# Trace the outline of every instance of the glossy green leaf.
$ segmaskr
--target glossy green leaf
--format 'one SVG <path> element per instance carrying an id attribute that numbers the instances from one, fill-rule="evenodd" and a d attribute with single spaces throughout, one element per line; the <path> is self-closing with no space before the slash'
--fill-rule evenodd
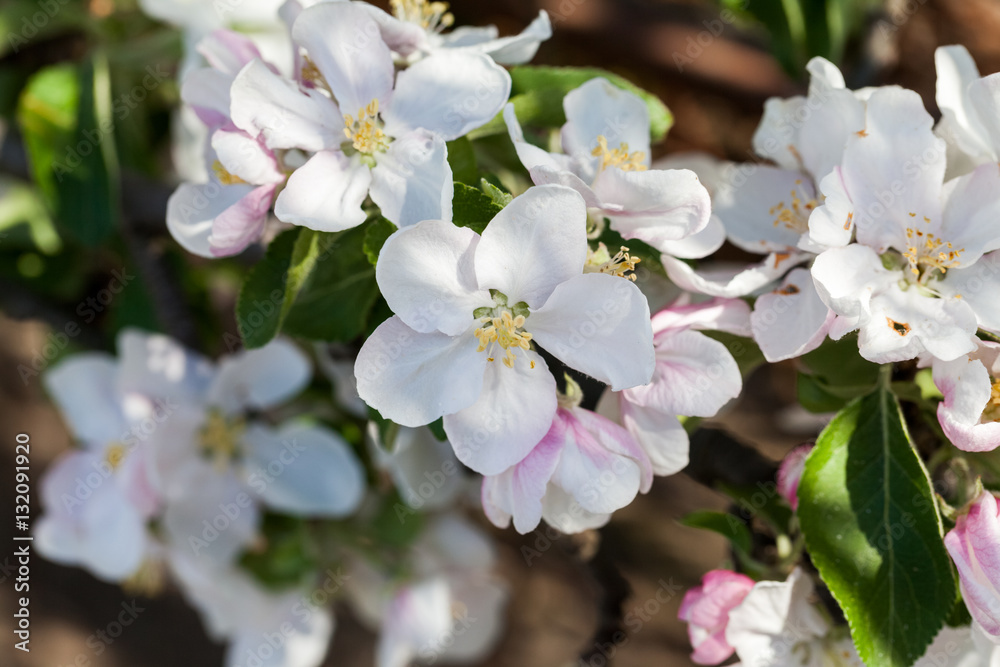
<path id="1" fill-rule="evenodd" d="M 880 386 L 875 392 L 854 400 L 824 429 L 807 461 L 798 492 L 798 514 L 810 556 L 847 618 L 856 647 L 866 664 L 890 667 L 909 667 L 922 655 L 951 612 L 956 593 L 951 564 L 942 542 L 942 527 L 929 477 L 910 441 L 897 401 L 887 388 Z"/>
<path id="2" fill-rule="evenodd" d="M 249 349 L 261 348 L 277 335 L 281 322 L 281 309 L 284 301 L 285 287 L 293 251 L 302 228 L 295 227 L 281 233 L 269 245 L 264 258 L 247 272 L 237 300 L 236 311 L 237 328 L 245 346 Z"/>
<path id="3" fill-rule="evenodd" d="M 477 188 L 456 182 L 453 203 L 453 221 L 456 226 L 468 227 L 481 234 L 488 224 L 502 209 L 491 196 Z"/>
<path id="4" fill-rule="evenodd" d="M 741 554 L 746 555 L 750 553 L 752 542 L 750 532 L 746 522 L 731 514 L 705 510 L 689 513 L 679 520 L 682 525 L 709 530 L 726 537 Z"/>

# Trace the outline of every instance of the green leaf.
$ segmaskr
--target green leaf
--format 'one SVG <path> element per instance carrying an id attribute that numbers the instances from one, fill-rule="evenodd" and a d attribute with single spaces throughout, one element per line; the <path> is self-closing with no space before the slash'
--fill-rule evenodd
<path id="1" fill-rule="evenodd" d="M 730 540 L 735 548 L 742 555 L 749 555 L 751 548 L 751 534 L 745 522 L 732 514 L 705 510 L 690 513 L 679 520 L 682 525 L 709 530 L 718 533 Z"/>
<path id="2" fill-rule="evenodd" d="M 454 185 L 453 214 L 454 225 L 461 227 L 468 227 L 481 234 L 488 224 L 502 209 L 491 196 L 479 189 L 456 181 Z"/>
<path id="3" fill-rule="evenodd" d="M 379 294 L 374 269 L 363 249 L 367 229 L 364 225 L 319 240 L 310 247 L 317 253 L 283 324 L 283 331 L 289 335 L 311 340 L 349 342 L 363 333 Z"/>
<path id="4" fill-rule="evenodd" d="M 930 479 L 912 445 L 896 399 L 884 385 L 874 392 L 851 402 L 823 431 L 807 461 L 798 492 L 798 514 L 810 556 L 847 618 L 856 647 L 866 664 L 890 667 L 909 667 L 923 654 L 951 611 L 956 593 L 950 561 L 942 541 L 942 527 L 935 503 Z"/>
<path id="5" fill-rule="evenodd" d="M 88 245 L 99 245 L 115 230 L 118 219 L 118 165 L 114 147 L 114 121 L 112 115 L 110 76 L 106 59 L 98 55 L 78 66 L 62 64 L 44 69 L 30 79 L 20 97 L 17 113 L 18 121 L 23 132 L 33 178 L 57 219 L 75 238 Z"/>
<path id="6" fill-rule="evenodd" d="M 266 547 L 263 551 L 254 550 L 245 552 L 240 559 L 239 564 L 265 586 L 273 590 L 280 590 L 303 584 L 313 578 L 318 562 L 315 546 L 311 539 L 305 518 L 267 513 L 263 518 L 261 529 Z"/>
<path id="7" fill-rule="evenodd" d="M 383 217 L 379 216 L 367 226 L 363 243 L 363 249 L 370 263 L 375 267 L 382 247 L 390 235 L 398 229 L 395 225 Z"/>
<path id="8" fill-rule="evenodd" d="M 480 177 L 475 154 L 471 141 L 466 137 L 462 137 L 447 143 L 447 159 L 453 174 L 453 180 L 470 185 L 477 185 Z"/>
<path id="9" fill-rule="evenodd" d="M 798 402 L 807 410 L 814 413 L 824 413 L 838 411 L 846 405 L 849 399 L 840 397 L 829 391 L 822 381 L 811 375 L 801 373 L 797 373 L 796 388 Z"/>
<path id="10" fill-rule="evenodd" d="M 24 182 L 11 178 L 0 176 L 0 239 L 9 243 L 8 235 L 24 232 L 20 237 L 24 242 L 23 247 L 34 247 L 46 255 L 56 254 L 61 248 L 62 243 L 46 208 L 35 188 Z M 15 229 L 23 225 L 24 229 Z"/>
<path id="11" fill-rule="evenodd" d="M 623 77 L 598 68 L 519 66 L 511 68 L 512 87 L 510 100 L 522 125 L 552 128 L 561 127 L 566 121 L 563 105 L 565 95 L 593 78 L 603 77 L 617 87 L 637 95 L 644 101 L 649 111 L 651 141 L 655 143 L 664 139 L 673 122 L 673 116 L 667 107 L 658 97 L 640 88 Z M 471 139 L 507 131 L 501 114 L 486 125 L 468 134 Z"/>
<path id="12" fill-rule="evenodd" d="M 510 192 L 500 188 L 489 181 L 485 178 L 482 178 L 479 184 L 482 191 L 490 197 L 495 204 L 501 208 L 505 207 L 513 200 L 513 196 Z"/>
<path id="13" fill-rule="evenodd" d="M 341 233 L 322 232 L 307 228 L 303 228 L 297 238 L 290 261 L 285 287 L 283 302 L 279 318 L 279 328 L 286 318 L 306 282 L 318 264 L 329 258 L 338 242 Z"/>
<path id="14" fill-rule="evenodd" d="M 264 258 L 247 272 L 237 300 L 236 311 L 237 328 L 245 346 L 249 349 L 261 348 L 277 335 L 281 322 L 281 308 L 284 301 L 285 287 L 292 255 L 298 237 L 303 228 L 295 227 L 281 233 L 269 245 Z"/>

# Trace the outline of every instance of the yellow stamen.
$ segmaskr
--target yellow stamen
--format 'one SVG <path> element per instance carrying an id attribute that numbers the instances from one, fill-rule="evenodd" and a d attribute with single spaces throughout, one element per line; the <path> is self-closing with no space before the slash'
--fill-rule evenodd
<path id="1" fill-rule="evenodd" d="M 400 20 L 419 25 L 426 30 L 437 32 L 454 24 L 454 16 L 448 12 L 449 7 L 448 3 L 424 0 L 390 0 L 391 7 L 395 16 Z"/>
<path id="2" fill-rule="evenodd" d="M 602 273 L 627 279 L 634 282 L 637 278 L 634 272 L 641 259 L 629 254 L 629 247 L 621 246 L 619 252 L 612 257 L 603 242 L 600 242 L 596 251 L 588 248 L 588 257 L 584 269 L 584 273 Z"/>
<path id="3" fill-rule="evenodd" d="M 769 209 L 770 215 L 774 216 L 773 226 L 777 227 L 781 224 L 786 228 L 799 233 L 804 233 L 808 231 L 808 222 L 812 211 L 818 206 L 818 202 L 815 198 L 807 199 L 803 193 L 797 189 L 790 191 L 791 204 L 787 206 L 783 200 Z M 849 230 L 850 216 L 844 228 Z M 796 181 L 796 185 L 800 185 L 802 181 Z"/>
<path id="4" fill-rule="evenodd" d="M 379 99 L 374 99 L 365 107 L 358 110 L 357 121 L 350 115 L 344 116 L 345 124 L 344 133 L 347 139 L 351 141 L 354 149 L 363 154 L 370 155 L 379 152 L 383 152 L 388 148 L 389 140 L 381 128 L 381 124 L 378 117 L 379 111 Z"/>
<path id="5" fill-rule="evenodd" d="M 232 417 L 228 418 L 217 409 L 213 409 L 208 412 L 206 421 L 199 434 L 199 441 L 203 452 L 212 459 L 218 468 L 223 469 L 229 466 L 230 462 L 240 453 L 242 438 L 246 427 L 245 420 L 240 417 Z"/>
<path id="6" fill-rule="evenodd" d="M 601 163 L 598 171 L 603 171 L 610 167 L 616 167 L 624 171 L 644 171 L 648 168 L 644 163 L 646 156 L 645 152 L 639 151 L 630 153 L 628 143 L 621 143 L 618 148 L 612 149 L 608 147 L 607 139 L 603 134 L 597 137 L 598 146 L 593 149 L 592 155 L 601 158 Z"/>
<path id="7" fill-rule="evenodd" d="M 137 570 L 122 582 L 122 588 L 129 595 L 141 595 L 148 598 L 156 597 L 164 588 L 166 578 L 162 561 L 146 558 L 142 562 Z"/>
<path id="8" fill-rule="evenodd" d="M 124 444 L 116 442 L 108 446 L 105 453 L 105 460 L 111 468 L 113 470 L 117 470 L 120 466 L 128 452 Z"/>
<path id="9" fill-rule="evenodd" d="M 523 315 L 513 316 L 508 310 L 503 310 L 498 317 L 484 317 L 480 320 L 486 325 L 476 329 L 474 334 L 479 341 L 478 351 L 482 352 L 494 344 L 499 345 L 505 352 L 502 362 L 509 368 L 513 368 L 515 359 L 515 349 L 529 350 L 532 334 L 522 330 L 526 320 Z M 492 354 L 487 360 L 492 362 L 495 358 Z"/>
<path id="10" fill-rule="evenodd" d="M 215 160 L 212 166 L 212 169 L 218 181 L 224 185 L 233 185 L 244 184 L 247 182 L 237 176 L 228 172 L 219 160 Z"/>
<path id="11" fill-rule="evenodd" d="M 908 244 L 906 251 L 902 253 L 909 264 L 910 270 L 914 276 L 919 278 L 926 272 L 938 270 L 943 274 L 950 268 L 960 267 L 959 257 L 965 249 L 954 249 L 952 243 L 944 241 L 933 233 L 925 232 L 912 228 L 907 228 L 906 233 Z"/>

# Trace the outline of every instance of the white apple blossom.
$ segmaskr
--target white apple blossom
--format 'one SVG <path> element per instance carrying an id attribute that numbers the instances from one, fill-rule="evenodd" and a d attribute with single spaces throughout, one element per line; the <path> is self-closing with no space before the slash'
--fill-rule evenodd
<path id="1" fill-rule="evenodd" d="M 993 222 L 1000 213 L 1000 174 L 992 163 L 945 183 L 945 145 L 931 130 L 932 120 L 915 92 L 890 87 L 874 91 L 867 101 L 865 128 L 849 137 L 841 166 L 821 185 L 827 200 L 810 218 L 810 237 L 817 243 L 831 247 L 816 258 L 811 272 L 821 298 L 839 317 L 829 333 L 834 339 L 859 328 L 860 355 L 878 364 L 913 359 L 925 351 L 946 362 L 975 350 L 977 328 L 1000 331 L 1000 311 L 993 296 L 1000 285 L 994 250 L 1000 249 L 1000 231 Z"/>
<path id="2" fill-rule="evenodd" d="M 495 548 L 485 534 L 457 514 L 446 514 L 433 519 L 408 554 L 408 576 L 402 581 L 394 580 L 386 573 L 363 561 L 356 563 L 347 582 L 347 592 L 355 610 L 364 622 L 380 629 L 375 661 L 376 667 L 405 667 L 415 663 L 473 663 L 485 659 L 502 635 L 507 597 L 506 585 L 495 575 L 497 556 Z"/>
<path id="3" fill-rule="evenodd" d="M 568 365 L 622 390 L 648 381 L 653 371 L 653 352 L 647 302 L 632 282 L 602 273 L 584 273 L 587 252 L 585 203 L 578 193 L 561 185 L 530 188 L 496 215 L 481 236 L 471 230 L 431 219 L 393 233 L 382 248 L 375 274 L 382 294 L 396 315 L 379 326 L 362 346 L 355 368 L 360 396 L 386 418 L 405 426 L 420 426 L 444 416 L 444 428 L 462 463 L 483 474 L 498 474 L 522 460 L 549 430 L 556 408 L 555 382 L 543 358 L 531 346 L 536 343 Z"/>
<path id="4" fill-rule="evenodd" d="M 967 49 L 960 45 L 938 47 L 935 53 L 937 76 L 936 101 L 943 116 L 934 131 L 949 143 L 948 175 L 959 175 L 970 172 L 976 165 L 1000 162 L 1000 75 L 996 74 L 981 77 L 978 69 Z"/>
<path id="5" fill-rule="evenodd" d="M 460 52 L 435 54 L 396 74 L 389 48 L 379 37 L 379 28 L 369 12 L 351 2 L 321 3 L 302 11 L 292 27 L 293 39 L 308 54 L 301 83 L 281 77 L 256 59 L 240 70 L 231 89 L 231 111 L 234 124 L 273 150 L 299 149 L 313 155 L 291 175 L 275 203 L 275 215 L 281 220 L 323 231 L 338 231 L 359 225 L 367 216 L 361 205 L 369 194 L 387 219 L 403 227 L 425 219 L 450 219 L 453 184 L 445 143 L 492 119 L 507 99 L 511 84 L 509 74 L 485 55 Z"/>
<path id="6" fill-rule="evenodd" d="M 728 402 L 738 396 L 742 388 L 742 376 L 732 355 L 725 345 L 703 334 L 698 330 L 718 330 L 745 336 L 750 334 L 749 306 L 741 300 L 716 298 L 704 303 L 687 304 L 680 300 L 652 316 L 655 369 L 650 383 L 618 392 L 606 391 L 598 411 L 617 418 L 641 446 L 651 463 L 654 474 L 663 476 L 680 472 L 688 463 L 689 438 L 678 416 L 712 417 Z"/>
<path id="7" fill-rule="evenodd" d="M 499 475 L 484 476 L 482 488 L 482 505 L 487 516 L 497 527 L 509 527 L 512 517 L 517 531 L 523 534 L 535 529 L 541 519 L 564 533 L 573 533 L 606 525 L 613 512 L 630 504 L 639 492 L 646 493 L 652 485 L 653 469 L 648 458 L 634 437 L 623 427 L 600 415 L 580 407 L 583 396 L 579 386 L 567 376 L 566 394 L 559 394 L 559 405 L 548 432 L 524 459 Z"/>
<path id="8" fill-rule="evenodd" d="M 725 633 L 727 643 L 734 647 L 742 667 L 864 667 L 851 641 L 840 629 L 833 629 L 828 619 L 813 601 L 813 582 L 801 569 L 796 568 L 785 582 L 767 581 L 758 582 L 738 605 L 730 611 Z"/>
<path id="9" fill-rule="evenodd" d="M 696 271 L 668 255 L 663 261 L 668 273 L 682 288 L 720 297 L 738 297 L 755 293 L 781 278 L 781 284 L 758 297 L 750 320 L 753 334 L 768 362 L 797 357 L 820 346 L 836 316 L 821 300 L 806 269 L 792 268 L 807 261 L 824 248 L 809 237 L 809 219 L 812 211 L 824 201 L 819 185 L 839 164 L 848 136 L 864 127 L 864 100 L 870 92 L 848 90 L 839 69 L 827 60 L 817 57 L 806 65 L 811 77 L 807 97 L 770 98 L 753 139 L 755 153 L 772 161 L 775 166 L 754 164 L 715 166 L 710 179 L 713 213 L 724 224 L 727 237 L 733 244 L 749 252 L 768 255 L 761 263 L 744 268 Z"/>
<path id="10" fill-rule="evenodd" d="M 519 158 L 536 185 L 556 183 L 576 189 L 584 198 L 594 225 L 600 228 L 607 217 L 612 228 L 626 239 L 639 239 L 666 253 L 687 257 L 713 251 L 687 240 L 705 230 L 710 218 L 710 198 L 692 171 L 650 169 L 649 111 L 642 99 L 613 85 L 604 78 L 595 78 L 567 94 L 563 101 L 567 121 L 561 131 L 563 154 L 548 152 L 526 141 L 511 103 L 504 110 L 504 118 Z"/>

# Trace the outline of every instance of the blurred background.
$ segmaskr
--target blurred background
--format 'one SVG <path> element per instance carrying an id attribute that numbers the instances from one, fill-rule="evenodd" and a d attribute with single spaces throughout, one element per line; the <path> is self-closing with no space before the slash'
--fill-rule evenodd
<path id="1" fill-rule="evenodd" d="M 207 263 L 183 252 L 168 235 L 163 222 L 167 198 L 178 181 L 171 165 L 170 118 L 180 99 L 175 78 L 184 49 L 180 32 L 143 15 L 135 2 L 120 0 L 3 0 L 0 7 L 0 417 L 5 452 L 13 452 L 15 433 L 30 433 L 36 504 L 39 477 L 46 465 L 70 447 L 69 436 L 41 387 L 38 374 L 67 353 L 88 349 L 112 350 L 115 332 L 127 325 L 162 331 L 211 354 L 226 353 L 240 274 L 258 255 Z M 751 139 L 766 99 L 804 91 L 806 61 L 819 54 L 839 64 L 850 87 L 895 83 L 917 90 L 935 114 L 933 50 L 939 45 L 964 44 L 985 74 L 1000 70 L 1000 3 L 995 0 L 494 0 L 488 3 L 460 0 L 450 3 L 458 25 L 497 24 L 502 35 L 519 32 L 542 8 L 550 12 L 555 36 L 541 47 L 534 64 L 596 66 L 621 74 L 665 100 L 676 120 L 658 156 L 700 150 L 735 161 L 752 160 Z M 689 665 L 686 630 L 675 617 L 684 590 L 727 558 L 723 537 L 680 525 L 676 519 L 695 509 L 724 508 L 728 500 L 710 488 L 719 482 L 753 487 L 772 478 L 776 461 L 793 446 L 817 433 L 823 422 L 788 410 L 796 392 L 794 365 L 762 366 L 749 378 L 744 396 L 694 441 L 689 471 L 657 483 L 602 530 L 568 538 L 543 530 L 524 536 L 495 530 L 512 593 L 506 636 L 487 666 L 618 665 Z M 33 558 L 31 584 L 32 652 L 14 651 L 9 610 L 14 610 L 12 547 L 0 547 L 0 664 L 30 667 L 220 665 L 224 648 L 209 641 L 194 610 L 169 590 L 154 599 L 135 598 L 80 571 Z M 372 665 L 374 637 L 344 609 L 337 609 L 338 628 L 326 665 Z M 80 135 L 93 150 L 27 162 L 26 145 L 37 155 Z M 139 606 L 134 622 L 109 643 L 99 638 L 133 600 Z M 12 456 L 0 455 L 3 508 L 13 511 Z M 59 174 L 60 159 L 81 161 L 69 178 Z M 127 276 L 125 289 L 102 297 L 114 277 Z M 0 542 L 13 545 L 7 520 L 2 522 Z"/>

